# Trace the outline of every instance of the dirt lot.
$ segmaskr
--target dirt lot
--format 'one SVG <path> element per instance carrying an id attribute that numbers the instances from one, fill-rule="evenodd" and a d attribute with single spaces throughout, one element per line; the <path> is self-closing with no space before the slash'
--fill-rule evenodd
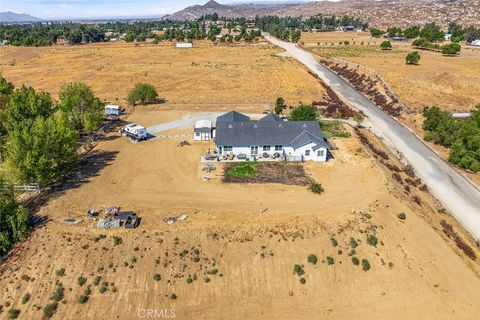
<path id="1" fill-rule="evenodd" d="M 177 318 L 244 319 L 317 319 L 321 316 L 337 319 L 355 318 L 360 319 L 475 319 L 478 312 L 480 264 L 469 259 L 442 233 L 439 221 L 445 219 L 463 236 L 458 227 L 447 215 L 436 213 L 436 204 L 415 187 L 408 192 L 392 177 L 392 173 L 376 159 L 357 137 L 335 140 L 339 150 L 333 152 L 335 160 L 324 164 L 306 163 L 305 170 L 326 189 L 322 195 L 314 195 L 304 187 L 273 184 L 223 184 L 220 167 L 210 175 L 213 179 L 204 183 L 200 157 L 211 144 L 191 141 L 192 147 L 176 147 L 180 139 L 157 139 L 134 145 L 125 138 L 112 134 L 94 150 L 99 157 L 77 175 L 78 183 L 52 196 L 38 213 L 50 221 L 34 232 L 0 278 L 0 299 L 6 311 L 10 306 L 20 309 L 24 318 L 40 318 L 43 306 L 49 303 L 58 279 L 65 288 L 65 304 L 60 303 L 53 319 L 134 319 L 144 317 L 147 308 L 166 313 L 174 310 Z M 136 210 L 143 219 L 138 230 L 97 230 L 85 215 L 88 208 L 97 207 L 119 204 L 124 210 Z M 349 255 L 353 247 L 351 238 L 357 239 L 354 256 L 369 261 L 371 269 L 367 271 L 353 264 Z M 149 118 L 160 123 L 174 116 L 168 111 L 149 111 Z M 187 220 L 168 225 L 162 220 L 167 216 L 177 216 L 183 213 L 189 214 Z M 305 285 L 293 273 L 295 263 L 303 265 Z M 92 291 L 86 303 L 81 304 L 76 301 L 89 284 Z M 62 222 L 66 216 L 85 219 L 77 225 L 68 225 Z M 367 244 L 366 237 L 373 234 L 379 239 L 376 246 Z M 319 258 L 315 266 L 305 261 L 311 253 Z M 136 121 L 144 116 L 138 108 L 129 120 Z M 76 279 L 83 274 L 87 283 L 80 287 Z M 22 298 L 28 291 L 31 300 L 22 305 Z M 115 246 L 113 236 L 121 237 L 122 243 Z M 403 211 L 407 218 L 401 221 L 396 215 Z M 420 205 L 411 200 L 414 194 L 419 197 Z M 327 256 L 335 259 L 332 265 L 326 264 Z M 100 293 L 100 287 L 106 287 L 106 293 Z M 103 278 L 95 285 L 97 275 Z M 65 274 L 56 273 L 65 267 Z"/>
<path id="2" fill-rule="evenodd" d="M 193 108 L 223 110 L 236 109 L 246 111 L 261 111 L 261 105 L 265 103 L 272 105 L 278 96 L 284 97 L 288 103 L 295 104 L 301 101 L 310 103 L 324 92 L 323 87 L 311 78 L 304 68 L 294 60 L 276 55 L 279 51 L 267 43 L 247 46 L 214 46 L 208 42 L 197 42 L 194 49 L 177 49 L 170 44 L 156 45 L 139 45 L 120 43 L 77 46 L 57 46 L 45 48 L 0 47 L 0 72 L 17 86 L 24 84 L 30 85 L 39 90 L 45 90 L 56 96 L 62 84 L 72 81 L 79 81 L 89 83 L 100 98 L 108 101 L 123 103 L 129 89 L 137 82 L 147 82 L 155 85 L 161 98 L 166 99 L 166 104 L 178 108 Z"/>
<path id="3" fill-rule="evenodd" d="M 312 47 L 319 55 L 340 57 L 353 62 L 359 63 L 377 70 L 387 82 L 400 99 L 416 112 L 420 112 L 424 106 L 437 106 L 450 111 L 462 111 L 469 110 L 480 101 L 476 92 L 480 92 L 480 75 L 478 71 L 480 67 L 480 49 L 469 46 L 463 46 L 460 55 L 456 57 L 444 57 L 441 53 L 428 51 L 420 50 L 421 59 L 418 66 L 409 66 L 405 64 L 405 55 L 409 52 L 414 51 L 409 41 L 401 42 L 392 42 L 394 50 L 384 51 L 379 48 L 379 44 L 385 39 L 372 39 L 369 33 L 361 33 L 351 32 L 347 33 L 333 32 L 328 33 L 302 34 L 302 40 L 306 46 Z M 339 41 L 350 41 L 349 45 L 340 45 Z"/>

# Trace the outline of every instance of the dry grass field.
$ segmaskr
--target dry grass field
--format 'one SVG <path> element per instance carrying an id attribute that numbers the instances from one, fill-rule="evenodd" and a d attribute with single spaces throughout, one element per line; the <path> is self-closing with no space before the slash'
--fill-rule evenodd
<path id="1" fill-rule="evenodd" d="M 72 81 L 84 82 L 91 86 L 99 97 L 112 103 L 117 102 L 123 103 L 129 89 L 137 82 L 151 82 L 157 89 L 161 98 L 166 99 L 166 105 L 190 108 L 194 107 L 203 108 L 251 110 L 259 111 L 263 102 L 272 105 L 278 96 L 284 97 L 288 103 L 296 104 L 300 101 L 309 103 L 320 96 L 324 90 L 295 60 L 275 55 L 280 51 L 266 43 L 247 46 L 215 46 L 208 42 L 198 42 L 193 49 L 176 49 L 172 44 L 152 45 L 138 45 L 122 43 L 99 44 L 79 46 L 57 46 L 40 48 L 0 47 L 0 72 L 17 86 L 24 84 L 32 86 L 38 90 L 45 90 L 56 96 L 62 84 Z"/>
<path id="2" fill-rule="evenodd" d="M 469 46 L 463 46 L 460 55 L 456 57 L 444 57 L 442 53 L 420 50 L 421 59 L 418 66 L 409 66 L 405 64 L 405 57 L 408 52 L 415 51 L 411 46 L 411 42 L 393 42 L 393 51 L 382 51 L 378 45 L 385 39 L 377 39 L 371 38 L 369 33 L 343 32 L 329 32 L 327 33 L 304 33 L 301 40 L 306 46 L 310 47 L 319 55 L 329 57 L 338 57 L 373 68 L 379 72 L 402 101 L 415 112 L 421 112 L 424 106 L 437 106 L 449 111 L 468 111 L 480 102 L 478 94 L 480 90 L 480 49 Z M 340 45 L 339 41 L 350 41 L 349 45 Z"/>
<path id="3" fill-rule="evenodd" d="M 416 189 L 408 193 L 392 179 L 391 172 L 378 162 L 356 136 L 335 140 L 339 149 L 332 152 L 336 160 L 323 164 L 306 162 L 305 170 L 314 179 L 322 183 L 326 193 L 314 195 L 304 187 L 275 184 L 228 184 L 222 182 L 222 165 L 209 175 L 201 171 L 200 155 L 213 145 L 207 142 L 191 142 L 192 146 L 176 147 L 181 139 L 156 139 L 136 144 L 112 132 L 92 153 L 93 160 L 77 174 L 78 181 L 51 196 L 37 213 L 48 219 L 19 250 L 0 277 L 0 296 L 5 314 L 9 307 L 19 308 L 23 319 L 41 318 L 43 306 L 49 303 L 59 281 L 65 289 L 63 301 L 52 319 L 144 319 L 148 308 L 162 313 L 174 311 L 177 319 L 317 319 L 324 316 L 333 319 L 477 319 L 480 294 L 480 265 L 466 257 L 441 231 L 439 221 L 445 219 L 464 237 L 457 225 L 446 215 L 437 212 L 438 206 L 427 194 Z M 138 229 L 99 230 L 94 227 L 95 222 L 85 217 L 87 209 L 118 204 L 123 210 L 135 210 L 143 219 Z M 130 116 L 129 121 L 142 121 L 147 115 L 151 122 L 161 123 L 182 116 L 182 112 L 139 108 Z M 353 264 L 350 256 L 353 247 L 357 258 L 369 260 L 371 268 L 367 271 Z M 164 217 L 188 214 L 188 219 L 171 225 L 165 224 Z M 88 285 L 92 288 L 87 303 L 79 304 L 78 299 Z M 305 284 L 293 272 L 295 264 L 303 265 Z M 62 222 L 67 216 L 83 219 L 80 224 L 70 225 Z M 374 234 L 379 239 L 375 247 L 366 243 L 367 236 Z M 311 253 L 319 257 L 316 266 L 306 261 Z M 410 199 L 414 193 L 421 199 L 420 206 Z M 82 275 L 87 282 L 80 287 L 77 279 Z M 401 211 L 407 215 L 405 221 L 396 217 Z M 121 237 L 122 243 L 115 245 L 113 236 Z M 25 293 L 31 294 L 30 300 L 22 304 Z M 327 264 L 327 257 L 333 258 L 333 264 Z M 202 181 L 206 174 L 212 180 Z M 358 245 L 352 246 L 352 237 Z"/>

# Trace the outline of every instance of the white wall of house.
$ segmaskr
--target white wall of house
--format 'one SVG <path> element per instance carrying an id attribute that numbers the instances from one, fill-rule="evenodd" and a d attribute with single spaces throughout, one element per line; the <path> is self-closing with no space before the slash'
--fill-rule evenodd
<path id="1" fill-rule="evenodd" d="M 294 149 L 290 146 L 282 146 L 282 150 L 276 150 L 275 146 L 271 145 L 269 151 L 264 149 L 262 145 L 258 145 L 258 151 L 257 155 L 260 156 L 264 153 L 269 153 L 267 154 L 272 155 L 277 152 L 283 155 L 283 150 L 287 156 L 294 156 L 299 158 L 303 155 L 304 160 L 311 161 L 327 161 L 327 149 L 323 147 L 316 150 L 311 149 L 316 145 L 311 143 L 297 149 Z M 251 146 L 247 145 L 241 146 L 217 146 L 218 151 L 221 155 L 225 155 L 231 153 L 236 155 L 241 154 L 245 154 L 249 157 L 252 157 L 251 150 L 252 150 Z"/>
<path id="2" fill-rule="evenodd" d="M 327 149 L 323 147 L 320 148 L 316 150 L 312 150 L 315 145 L 316 144 L 311 143 L 299 148 L 298 148 L 294 150 L 294 156 L 299 157 L 303 156 L 305 160 L 310 161 L 308 160 L 315 161 L 326 161 L 327 159 Z"/>
<path id="3" fill-rule="evenodd" d="M 194 132 L 194 140 L 197 141 L 206 141 L 211 140 L 211 134 L 210 132 L 204 133 L 206 132 Z"/>

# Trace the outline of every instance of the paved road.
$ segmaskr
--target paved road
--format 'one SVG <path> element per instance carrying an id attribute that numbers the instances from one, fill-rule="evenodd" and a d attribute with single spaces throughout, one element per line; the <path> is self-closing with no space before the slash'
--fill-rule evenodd
<path id="1" fill-rule="evenodd" d="M 316 74 L 343 100 L 351 106 L 363 111 L 368 118 L 368 122 L 373 132 L 388 144 L 394 147 L 402 153 L 408 162 L 412 164 L 420 178 L 427 184 L 431 191 L 475 239 L 480 240 L 480 190 L 444 162 L 413 133 L 384 112 L 340 77 L 316 61 L 312 54 L 298 48 L 295 44 L 283 42 L 269 36 L 265 36 L 270 42 L 284 49 L 294 58 L 305 65 Z"/>

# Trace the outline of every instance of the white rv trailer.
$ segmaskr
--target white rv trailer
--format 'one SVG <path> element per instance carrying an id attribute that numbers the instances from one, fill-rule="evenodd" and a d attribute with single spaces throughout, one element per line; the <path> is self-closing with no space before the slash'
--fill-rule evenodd
<path id="1" fill-rule="evenodd" d="M 126 135 L 128 137 L 134 140 L 146 140 L 147 138 L 147 132 L 146 128 L 136 124 L 129 124 L 123 128 L 122 133 Z"/>
<path id="2" fill-rule="evenodd" d="M 121 107 L 118 105 L 113 105 L 107 104 L 104 109 L 105 115 L 110 116 L 120 116 L 121 114 Z"/>

